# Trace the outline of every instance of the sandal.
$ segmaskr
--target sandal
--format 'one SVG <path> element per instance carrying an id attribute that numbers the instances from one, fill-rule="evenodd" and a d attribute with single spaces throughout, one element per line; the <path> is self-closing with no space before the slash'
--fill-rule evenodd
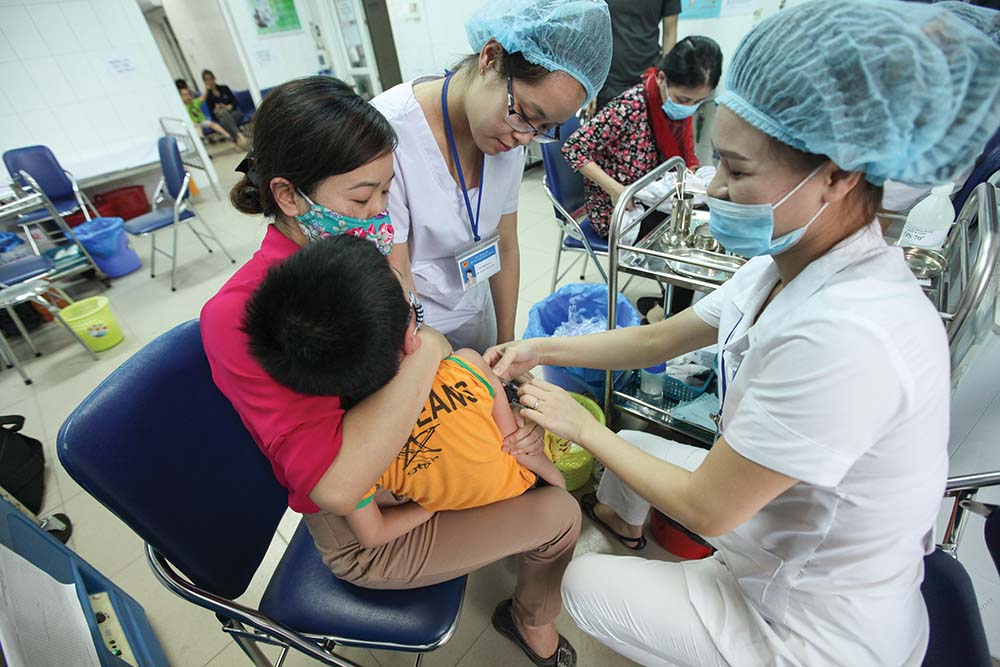
<path id="1" fill-rule="evenodd" d="M 595 507 L 598 501 L 595 493 L 588 493 L 583 496 L 580 501 L 583 512 L 588 518 L 596 524 L 609 532 L 622 544 L 627 548 L 634 551 L 639 551 L 645 548 L 647 541 L 645 535 L 641 535 L 638 537 L 630 537 L 619 534 L 615 531 L 604 521 L 596 514 Z"/>
<path id="2" fill-rule="evenodd" d="M 645 297 L 639 297 L 636 302 L 636 309 L 640 314 L 644 316 L 655 306 L 660 306 L 662 309 L 663 303 L 663 297 L 643 296 Z"/>
<path id="3" fill-rule="evenodd" d="M 545 658 L 538 656 L 526 643 L 517 628 L 513 619 L 511 598 L 501 602 L 496 608 L 492 617 L 492 625 L 499 633 L 514 642 L 531 661 L 535 665 L 539 667 L 575 667 L 577 658 L 575 650 L 566 638 L 560 634 L 556 651 L 552 656 Z"/>

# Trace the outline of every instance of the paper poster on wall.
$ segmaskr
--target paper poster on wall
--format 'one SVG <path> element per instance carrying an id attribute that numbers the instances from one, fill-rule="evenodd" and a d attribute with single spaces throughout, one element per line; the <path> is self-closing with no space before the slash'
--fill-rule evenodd
<path id="1" fill-rule="evenodd" d="M 297 11 L 294 0 L 248 0 L 254 22 L 256 26 L 258 35 L 268 35 L 301 30 L 302 26 Z"/>
<path id="2" fill-rule="evenodd" d="M 721 15 L 723 17 L 749 15 L 753 13 L 756 8 L 757 0 L 722 0 Z"/>
<path id="3" fill-rule="evenodd" d="M 724 0 L 681 0 L 682 10 L 679 19 L 697 19 L 716 18 L 720 16 L 721 4 Z"/>

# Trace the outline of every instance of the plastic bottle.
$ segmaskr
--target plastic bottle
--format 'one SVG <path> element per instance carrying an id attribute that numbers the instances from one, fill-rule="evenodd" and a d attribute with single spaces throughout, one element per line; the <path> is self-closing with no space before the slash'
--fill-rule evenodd
<path id="1" fill-rule="evenodd" d="M 940 249 L 947 239 L 948 233 L 955 219 L 954 209 L 949 196 L 953 188 L 953 183 L 946 183 L 933 188 L 930 194 L 914 206 L 908 214 L 898 245 L 931 249 Z"/>

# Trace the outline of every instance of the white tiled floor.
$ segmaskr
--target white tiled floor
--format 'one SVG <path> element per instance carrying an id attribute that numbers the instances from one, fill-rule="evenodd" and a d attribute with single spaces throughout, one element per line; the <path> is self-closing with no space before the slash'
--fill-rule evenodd
<path id="1" fill-rule="evenodd" d="M 116 281 L 106 293 L 127 338 L 118 346 L 101 354 L 95 363 L 54 325 L 47 325 L 33 336 L 45 355 L 33 360 L 21 342 L 14 347 L 35 384 L 25 387 L 13 370 L 0 371 L 0 412 L 27 416 L 26 432 L 46 443 L 48 488 L 43 513 L 64 511 L 75 524 L 70 546 L 143 604 L 172 665 L 183 667 L 221 667 L 250 665 L 241 652 L 220 630 L 214 616 L 176 598 L 155 581 L 146 564 L 140 539 L 80 488 L 60 467 L 54 449 L 59 427 L 74 407 L 109 373 L 143 345 L 176 324 L 197 316 L 202 305 L 257 248 L 265 230 L 264 222 L 238 214 L 228 203 L 214 200 L 205 187 L 198 208 L 226 244 L 238 263 L 232 265 L 218 252 L 208 255 L 191 235 L 182 231 L 176 293 L 171 293 L 166 272 L 151 280 L 146 268 Z M 514 582 L 506 563 L 500 562 L 471 575 L 458 632 L 445 647 L 425 657 L 427 667 L 517 666 L 531 664 L 488 626 L 495 603 L 509 595 Z M 525 329 L 529 307 L 549 294 L 557 232 L 540 184 L 540 168 L 527 172 L 521 194 L 519 230 L 522 253 L 521 293 L 517 327 L 518 335 Z M 582 634 L 564 614 L 558 625 L 578 649 L 581 667 L 613 667 L 632 664 Z M 299 519 L 291 511 L 279 528 L 271 548 L 243 601 L 256 603 Z M 364 666 L 381 667 L 412 664 L 410 655 L 350 650 L 347 654 Z M 577 552 L 625 552 L 586 521 Z M 233 170 L 240 156 L 229 153 L 214 158 L 224 189 L 235 180 Z M 294 667 L 316 664 L 296 654 L 285 663 Z M 664 559 L 667 554 L 651 543 L 645 555 Z M 137 250 L 148 263 L 148 240 L 137 240 Z M 593 266 L 589 266 L 588 280 L 601 280 Z M 652 294 L 657 290 L 650 284 L 634 288 Z M 578 280 L 579 271 L 570 271 L 566 280 Z"/>

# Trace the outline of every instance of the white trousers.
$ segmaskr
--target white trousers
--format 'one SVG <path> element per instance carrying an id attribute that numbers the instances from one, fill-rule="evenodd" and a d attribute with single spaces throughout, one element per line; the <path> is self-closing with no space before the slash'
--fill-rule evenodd
<path id="1" fill-rule="evenodd" d="M 639 664 L 654 667 L 723 667 L 800 666 L 790 649 L 746 599 L 736 581 L 720 557 L 677 563 L 646 560 L 642 558 L 592 554 L 572 560 L 564 576 L 562 586 L 564 607 L 579 627 L 603 644 Z M 647 453 L 690 470 L 697 468 L 708 451 L 638 432 L 626 431 L 618 434 Z M 605 472 L 598 490 L 598 500 L 611 506 L 623 519 L 632 524 L 643 524 L 650 506 L 610 471 Z"/>

